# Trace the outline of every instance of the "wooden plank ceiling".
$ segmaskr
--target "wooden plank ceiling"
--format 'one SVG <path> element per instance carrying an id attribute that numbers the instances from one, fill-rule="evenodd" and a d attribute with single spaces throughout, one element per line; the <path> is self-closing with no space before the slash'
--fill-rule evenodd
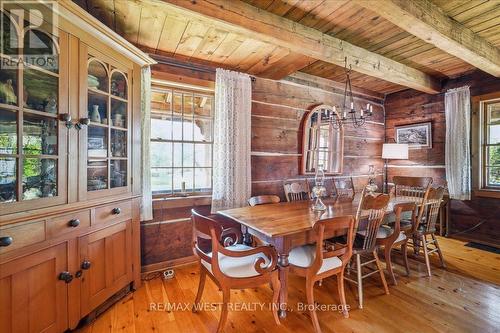
<path id="1" fill-rule="evenodd" d="M 289 49 L 259 40 L 251 36 L 231 31 L 214 20 L 200 21 L 181 15 L 159 1 L 143 0 L 128 1 L 120 0 L 75 0 L 78 4 L 129 41 L 149 52 L 189 61 L 202 62 L 265 77 L 278 79 L 297 71 L 341 82 L 345 79 L 344 68 L 292 52 Z M 439 79 L 456 76 L 474 69 L 471 65 L 414 36 L 369 10 L 349 1 L 339 0 L 244 0 L 248 4 L 320 31 L 419 70 Z M 495 46 L 500 48 L 500 0 L 431 0 L 446 14 Z M 355 72 L 351 77 L 353 85 L 385 94 L 407 89 L 403 86 Z"/>

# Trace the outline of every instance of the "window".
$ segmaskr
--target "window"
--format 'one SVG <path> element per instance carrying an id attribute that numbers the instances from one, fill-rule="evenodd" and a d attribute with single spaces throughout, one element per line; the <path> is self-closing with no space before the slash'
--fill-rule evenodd
<path id="1" fill-rule="evenodd" d="M 500 101 L 484 102 L 483 107 L 484 116 L 483 117 L 484 123 L 483 154 L 483 183 L 485 188 L 491 188 L 500 189 Z"/>
<path id="2" fill-rule="evenodd" d="M 212 157 L 213 135 L 213 93 L 181 89 L 160 85 L 152 86 L 151 103 L 151 166 L 152 188 L 153 194 L 176 195 L 198 193 L 210 193 L 212 186 Z"/>

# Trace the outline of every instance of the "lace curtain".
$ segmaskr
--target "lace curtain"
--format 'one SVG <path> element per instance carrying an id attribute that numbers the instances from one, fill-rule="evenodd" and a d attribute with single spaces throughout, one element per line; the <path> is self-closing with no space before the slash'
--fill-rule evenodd
<path id="1" fill-rule="evenodd" d="M 251 131 L 251 80 L 248 75 L 221 69 L 216 70 L 214 135 L 213 158 L 213 177 L 212 210 L 215 214 L 218 210 L 240 207 L 247 205 L 247 201 L 251 194 L 251 157 L 250 153 Z"/>
<path id="2" fill-rule="evenodd" d="M 445 156 L 446 172 L 446 178 L 451 199 L 464 200 L 470 200 L 471 196 L 471 172 L 470 149 L 470 132 L 471 110 L 469 86 L 459 88 L 448 90 L 445 95 L 446 134 Z"/>
<path id="3" fill-rule="evenodd" d="M 142 142 L 141 140 L 142 164 L 142 188 L 141 211 L 140 213 L 141 217 L 141 221 L 145 221 L 152 220 L 153 216 L 152 209 L 151 173 L 150 162 L 150 146 L 151 124 L 150 120 L 151 94 L 151 71 L 149 66 L 142 68 L 141 77 L 141 124 Z"/>

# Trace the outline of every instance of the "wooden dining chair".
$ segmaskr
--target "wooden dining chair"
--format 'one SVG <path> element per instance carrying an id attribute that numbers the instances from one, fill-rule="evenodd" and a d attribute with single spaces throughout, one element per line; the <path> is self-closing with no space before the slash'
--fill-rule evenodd
<path id="1" fill-rule="evenodd" d="M 436 252 L 438 254 L 442 267 L 446 269 L 444 258 L 437 239 L 435 235 L 436 229 L 436 224 L 439 214 L 439 212 L 445 189 L 443 186 L 438 188 L 430 188 L 428 195 L 417 218 L 417 227 L 413 235 L 412 242 L 413 242 L 413 246 L 418 252 L 420 247 L 423 249 L 424 257 L 427 269 L 427 273 L 430 278 L 431 275 L 431 269 L 429 255 Z M 429 236 L 432 239 L 428 239 Z"/>
<path id="2" fill-rule="evenodd" d="M 384 252 L 386 264 L 386 269 L 392 280 L 394 285 L 398 285 L 393 270 L 391 257 L 392 249 L 400 246 L 407 275 L 411 274 L 410 272 L 407 255 L 407 247 L 408 241 L 412 236 L 416 230 L 417 226 L 417 220 L 416 216 L 417 206 L 415 202 L 410 202 L 406 203 L 400 203 L 395 205 L 393 209 L 395 220 L 394 227 L 392 228 L 388 226 L 380 226 L 377 238 L 377 245 L 384 248 Z M 409 213 L 410 217 L 411 225 L 406 227 L 406 225 L 401 228 L 401 221 L 404 213 Z"/>
<path id="3" fill-rule="evenodd" d="M 313 245 L 306 245 L 297 247 L 291 250 L 289 256 L 290 272 L 306 278 L 306 294 L 308 306 L 311 315 L 311 319 L 316 333 L 322 332 L 321 330 L 315 309 L 314 296 L 314 283 L 335 274 L 337 277 L 338 293 L 343 310 L 344 317 L 348 318 L 348 313 L 344 288 L 344 275 L 345 267 L 351 258 L 352 252 L 355 218 L 352 216 L 343 216 L 323 220 L 316 222 L 314 226 L 314 231 L 317 242 Z M 338 234 L 347 235 L 345 243 L 337 243 L 326 248 L 323 246 L 324 236 L 333 234 Z"/>
<path id="4" fill-rule="evenodd" d="M 364 189 L 359 205 L 356 221 L 357 229 L 362 229 L 357 231 L 353 247 L 353 255 L 355 259 L 355 265 L 357 276 L 356 280 L 344 277 L 348 281 L 358 285 L 358 294 L 359 308 L 363 308 L 363 279 L 379 272 L 386 295 L 390 293 L 389 292 L 385 277 L 377 252 L 377 246 L 376 241 L 380 226 L 385 216 L 390 197 L 386 194 L 380 194 L 376 195 L 366 194 Z M 371 273 L 363 274 L 363 267 L 371 269 Z M 376 268 L 368 266 L 375 262 Z M 368 259 L 364 263 L 362 259 Z M 352 270 L 349 267 L 348 272 Z"/>
<path id="5" fill-rule="evenodd" d="M 354 197 L 355 193 L 355 189 L 354 184 L 352 177 L 348 177 L 350 178 L 335 178 L 333 181 L 334 188 L 336 197 Z"/>
<path id="6" fill-rule="evenodd" d="M 426 198 L 432 185 L 433 181 L 432 177 L 424 177 L 402 176 L 393 176 L 394 190 L 394 197 L 398 200 L 406 200 L 415 202 L 417 205 L 417 215 L 419 210 Z M 411 228 L 412 222 L 407 215 L 408 214 L 403 214 L 400 223 L 402 228 Z M 391 227 L 394 227 L 393 223 L 391 223 Z"/>
<path id="7" fill-rule="evenodd" d="M 258 196 L 254 196 L 252 197 L 248 200 L 248 204 L 251 206 L 255 206 L 265 204 L 279 203 L 281 201 L 279 196 L 274 195 L 262 195 Z"/>
<path id="8" fill-rule="evenodd" d="M 254 248 L 239 243 L 239 240 L 234 238 L 238 230 L 224 229 L 214 220 L 200 214 L 193 209 L 191 218 L 193 225 L 193 250 L 199 261 L 200 271 L 200 277 L 198 289 L 193 307 L 193 312 L 197 312 L 197 306 L 202 296 L 207 274 L 223 292 L 223 299 L 220 319 L 217 332 L 221 332 L 227 319 L 228 313 L 228 305 L 230 298 L 230 289 L 237 289 L 254 288 L 264 284 L 271 284 L 273 292 L 273 313 L 276 324 L 280 324 L 278 313 L 274 310 L 279 308 L 278 302 L 280 286 L 277 264 L 277 254 L 273 246 L 261 246 Z M 211 240 L 211 251 L 202 250 L 198 245 L 199 240 Z M 226 237 L 230 235 L 234 237 Z"/>
<path id="9" fill-rule="evenodd" d="M 309 184 L 306 178 L 302 180 L 294 180 L 290 181 L 288 180 L 283 183 L 284 188 L 285 196 L 288 202 L 298 201 L 303 200 L 307 200 L 311 198 L 310 193 Z"/>

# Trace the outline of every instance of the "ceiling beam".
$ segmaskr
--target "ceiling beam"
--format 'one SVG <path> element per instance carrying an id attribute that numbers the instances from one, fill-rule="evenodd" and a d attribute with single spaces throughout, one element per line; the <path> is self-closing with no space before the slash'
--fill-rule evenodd
<path id="1" fill-rule="evenodd" d="M 374 12 L 413 35 L 462 60 L 484 71 L 497 77 L 500 77 L 500 49 L 492 45 L 485 39 L 477 35 L 470 29 L 449 17 L 442 9 L 428 0 L 409 1 L 407 0 L 381 0 L 377 1 L 361 0 L 353 0 L 357 4 Z"/>
<path id="2" fill-rule="evenodd" d="M 207 18 L 217 21 L 223 26 L 236 32 L 290 49 L 290 51 L 340 66 L 344 66 L 344 59 L 346 58 L 354 71 L 429 93 L 436 93 L 440 91 L 440 81 L 425 73 L 408 66 L 326 34 L 269 12 L 257 8 L 238 0 L 198 0 L 194 1 L 178 0 L 163 0 L 162 2 L 170 4 L 172 8 L 194 19 L 207 20 Z"/>

